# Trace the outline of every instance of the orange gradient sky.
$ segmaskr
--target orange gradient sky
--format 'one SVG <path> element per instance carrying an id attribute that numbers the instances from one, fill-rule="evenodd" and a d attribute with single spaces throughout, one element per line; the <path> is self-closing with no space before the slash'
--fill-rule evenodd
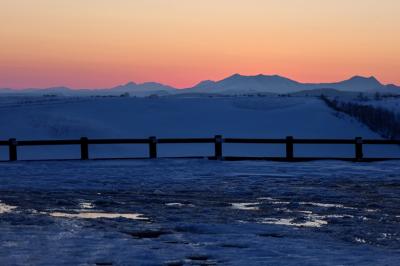
<path id="1" fill-rule="evenodd" d="M 400 0 L 394 0 L 88 0 L 0 0 L 0 87 L 22 88 L 27 87 L 46 87 L 63 85 L 78 88 L 108 87 L 131 81 L 156 81 L 179 87 L 187 87 L 205 79 L 218 80 L 234 73 L 249 74 L 278 74 L 305 82 L 317 82 L 342 80 L 356 74 L 368 76 L 374 75 L 383 82 L 400 84 Z"/>

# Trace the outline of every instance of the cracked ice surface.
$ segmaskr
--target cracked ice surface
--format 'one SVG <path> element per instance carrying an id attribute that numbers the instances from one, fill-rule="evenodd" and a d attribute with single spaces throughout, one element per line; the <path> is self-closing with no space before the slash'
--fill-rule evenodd
<path id="1" fill-rule="evenodd" d="M 167 160 L 139 161 L 42 162 L 21 162 L 0 164 L 0 265 L 156 265 L 216 265 L 285 265 L 296 264 L 319 265 L 400 265 L 400 162 L 354 163 L 332 161 L 300 163 L 252 162 L 219 162 L 203 160 Z"/>

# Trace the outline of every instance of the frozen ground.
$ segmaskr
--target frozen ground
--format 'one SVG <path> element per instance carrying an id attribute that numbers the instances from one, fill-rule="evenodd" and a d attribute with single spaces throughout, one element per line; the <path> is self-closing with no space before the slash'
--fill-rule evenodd
<path id="1" fill-rule="evenodd" d="M 400 165 L 398 161 L 360 164 L 333 161 L 300 163 L 246 162 L 222 162 L 202 160 L 156 160 L 152 161 L 119 161 L 2 163 L 0 174 L 0 265 L 363 265 L 400 265 Z"/>

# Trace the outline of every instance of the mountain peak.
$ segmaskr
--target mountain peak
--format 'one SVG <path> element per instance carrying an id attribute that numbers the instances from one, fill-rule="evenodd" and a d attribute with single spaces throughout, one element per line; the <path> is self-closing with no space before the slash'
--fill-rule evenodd
<path id="1" fill-rule="evenodd" d="M 121 92 L 138 93 L 147 92 L 145 93 L 164 91 L 173 91 L 176 89 L 175 88 L 159 83 L 153 82 L 137 83 L 133 82 L 129 82 L 124 85 L 120 85 L 109 89 L 109 90 Z"/>
<path id="2" fill-rule="evenodd" d="M 379 90 L 385 86 L 377 80 L 374 76 L 366 77 L 358 75 L 343 81 L 331 83 L 301 83 L 283 76 L 277 75 L 267 75 L 261 74 L 246 76 L 237 73 L 221 80 L 214 82 L 207 81 L 201 82 L 196 86 L 191 89 L 202 91 L 210 89 L 210 92 L 223 93 L 231 92 L 232 93 L 261 92 L 284 93 L 289 93 L 297 91 L 314 89 L 329 88 L 343 91 L 368 92 Z"/>
<path id="3" fill-rule="evenodd" d="M 227 80 L 232 79 L 237 79 L 245 77 L 245 76 L 242 75 L 238 73 L 234 74 L 226 78 Z"/>
<path id="4" fill-rule="evenodd" d="M 129 86 L 127 87 L 132 86 L 136 86 L 137 84 L 135 82 L 131 81 L 122 86 Z"/>
<path id="5" fill-rule="evenodd" d="M 352 84 L 360 86 L 364 86 L 366 88 L 371 89 L 375 89 L 383 86 L 383 84 L 377 80 L 374 76 L 366 77 L 360 76 L 356 75 L 358 76 L 353 76 L 353 77 L 345 81 L 343 81 L 343 83 L 348 84 Z"/>
<path id="6" fill-rule="evenodd" d="M 215 81 L 209 80 L 205 80 L 200 82 L 195 86 L 198 86 L 211 85 L 215 83 Z"/>
<path id="7" fill-rule="evenodd" d="M 356 75 L 352 77 L 348 80 L 353 81 L 366 81 L 375 82 L 381 84 L 376 77 L 372 76 L 366 77 L 358 75 Z"/>
<path id="8" fill-rule="evenodd" d="M 225 80 L 234 79 L 285 79 L 287 80 L 288 78 L 275 74 L 273 75 L 266 75 L 261 73 L 256 75 L 242 75 L 237 73 L 235 74 L 230 76 L 226 78 L 225 79 Z"/>
<path id="9" fill-rule="evenodd" d="M 248 92 L 259 92 L 286 93 L 294 91 L 299 87 L 301 87 L 300 83 L 294 81 L 278 75 L 263 75 L 265 74 L 250 75 L 248 76 L 237 73 L 219 81 L 213 82 L 209 81 L 201 82 L 191 89 L 204 91 L 204 89 L 208 89 L 214 92 L 224 93 L 227 92 L 247 93 Z"/>

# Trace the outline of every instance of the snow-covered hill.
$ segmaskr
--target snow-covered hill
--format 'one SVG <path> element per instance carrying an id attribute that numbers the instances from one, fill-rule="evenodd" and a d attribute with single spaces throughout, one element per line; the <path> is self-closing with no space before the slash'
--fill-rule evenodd
<path id="1" fill-rule="evenodd" d="M 300 138 L 353 138 L 357 136 L 379 139 L 380 137 L 358 122 L 346 116 L 336 114 L 318 99 L 303 97 L 215 98 L 196 97 L 190 98 L 66 98 L 44 100 L 39 97 L 21 100 L 20 98 L 1 98 L 2 104 L 0 110 L 0 139 L 7 139 L 13 137 L 20 139 L 64 139 L 85 137 L 94 138 L 143 138 L 151 136 L 164 137 L 211 137 L 220 133 L 226 137 L 281 138 L 289 135 Z M 225 144 L 224 155 L 247 155 L 266 156 L 284 154 L 284 145 L 243 145 Z M 337 146 L 321 145 L 295 145 L 295 156 L 326 155 L 345 155 L 350 157 L 354 156 L 354 147 L 350 145 Z M 160 145 L 160 156 L 193 155 L 210 155 L 213 151 L 212 145 Z M 138 145 L 126 146 L 94 146 L 90 148 L 94 156 L 101 157 L 120 155 L 147 155 L 147 147 Z M 57 156 L 77 157 L 79 153 L 78 147 L 57 147 L 45 148 L 21 147 L 21 159 L 39 155 L 48 158 L 50 154 Z M 398 147 L 366 147 L 366 156 L 393 155 L 400 156 Z M 2 149 L 0 156 L 6 158 L 8 150 Z"/>

